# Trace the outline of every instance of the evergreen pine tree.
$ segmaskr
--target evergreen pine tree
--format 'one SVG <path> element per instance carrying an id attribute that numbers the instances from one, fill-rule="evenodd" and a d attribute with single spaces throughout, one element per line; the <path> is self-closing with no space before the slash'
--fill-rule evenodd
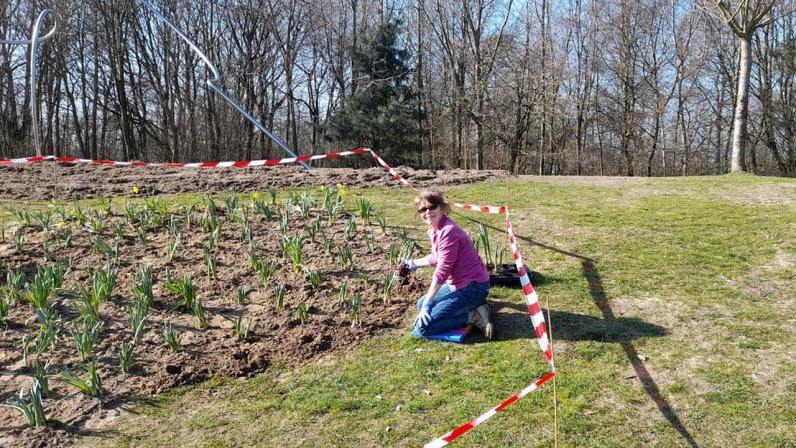
<path id="1" fill-rule="evenodd" d="M 367 36 L 361 48 L 355 51 L 353 61 L 357 78 L 357 89 L 345 100 L 345 108 L 332 116 L 327 124 L 328 128 L 327 137 L 331 140 L 339 141 L 351 146 L 368 146 L 393 163 L 405 163 L 415 159 L 421 149 L 420 114 L 416 97 L 409 85 L 411 70 L 407 64 L 408 55 L 406 50 L 398 48 L 398 37 L 401 31 L 399 21 L 392 20 L 381 24 Z"/>

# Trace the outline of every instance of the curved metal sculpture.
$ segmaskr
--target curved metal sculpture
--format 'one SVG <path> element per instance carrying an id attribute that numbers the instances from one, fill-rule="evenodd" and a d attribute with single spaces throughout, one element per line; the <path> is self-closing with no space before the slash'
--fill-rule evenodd
<path id="1" fill-rule="evenodd" d="M 272 133 L 241 106 L 229 96 L 224 91 L 219 85 L 221 78 L 219 73 L 215 66 L 201 50 L 191 41 L 189 37 L 185 34 L 159 11 L 149 0 L 141 0 L 152 12 L 157 18 L 164 22 L 182 38 L 190 47 L 204 62 L 207 68 L 212 74 L 212 78 L 207 80 L 208 85 L 247 119 L 258 129 L 265 134 L 286 152 L 294 158 L 298 157 L 285 142 Z M 308 169 L 310 168 L 308 164 L 302 162 L 301 164 Z"/>
<path id="2" fill-rule="evenodd" d="M 38 114 L 39 110 L 38 106 L 37 89 L 37 68 L 38 48 L 40 43 L 49 39 L 54 36 L 58 25 L 57 15 L 52 9 L 45 9 L 39 15 L 34 25 L 31 38 L 30 40 L 0 40 L 0 44 L 21 45 L 31 44 L 30 53 L 30 85 L 32 129 L 36 154 L 38 157 L 42 156 L 41 148 L 40 135 L 38 124 Z M 53 15 L 54 21 L 52 29 L 45 36 L 40 36 L 41 27 L 45 20 L 51 13 Z"/>

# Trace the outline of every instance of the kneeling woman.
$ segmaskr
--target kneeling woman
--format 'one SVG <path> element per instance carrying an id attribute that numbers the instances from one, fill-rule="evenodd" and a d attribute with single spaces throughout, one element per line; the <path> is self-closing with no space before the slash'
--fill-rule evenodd
<path id="1" fill-rule="evenodd" d="M 488 340 L 493 336 L 493 326 L 486 300 L 490 287 L 489 274 L 467 233 L 454 223 L 446 214 L 451 210 L 440 192 L 422 191 L 415 200 L 416 214 L 429 226 L 428 233 L 431 243 L 431 253 L 423 258 L 404 261 L 404 265 L 412 271 L 420 267 L 432 266 L 436 268 L 428 292 L 417 302 L 419 313 L 415 321 L 416 328 L 421 335 L 426 336 L 468 326 L 474 326 L 480 329 Z"/>

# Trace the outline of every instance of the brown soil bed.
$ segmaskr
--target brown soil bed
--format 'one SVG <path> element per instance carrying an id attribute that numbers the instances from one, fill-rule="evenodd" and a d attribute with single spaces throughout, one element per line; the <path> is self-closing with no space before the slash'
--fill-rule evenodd
<path id="1" fill-rule="evenodd" d="M 96 360 L 104 391 L 101 398 L 87 397 L 61 379 L 61 372 L 66 368 L 86 378 L 70 331 L 72 321 L 78 318 L 75 298 L 62 293 L 51 298 L 64 325 L 57 342 L 41 356 L 51 363 L 50 396 L 43 401 L 50 427 L 32 430 L 20 412 L 0 406 L 0 446 L 70 446 L 80 433 L 117 414 L 118 408 L 180 385 L 196 383 L 214 376 L 248 376 L 264 371 L 273 361 L 295 363 L 332 351 L 347 350 L 380 333 L 402 326 L 403 318 L 424 287 L 414 278 L 395 288 L 388 304 L 381 293 L 386 274 L 393 271 L 387 251 L 391 244 L 402 244 L 403 237 L 388 228 L 386 236 L 375 223 L 366 227 L 359 218 L 350 242 L 344 239 L 344 225 L 351 215 L 342 214 L 334 223 L 327 223 L 327 213 L 318 206 L 303 218 L 295 209 L 291 212 L 289 236 L 304 234 L 303 264 L 320 274 L 320 286 L 312 290 L 306 272 L 294 272 L 290 257 L 281 257 L 277 218 L 270 220 L 250 210 L 249 215 L 253 236 L 260 258 L 278 262 L 278 270 L 266 288 L 250 264 L 249 242 L 241 237 L 241 222 L 231 220 L 218 200 L 222 231 L 217 247 L 211 251 L 217 263 L 217 279 L 208 278 L 203 255 L 210 233 L 201 228 L 201 204 L 193 214 L 191 228 L 184 223 L 184 211 L 173 210 L 183 239 L 172 262 L 166 262 L 166 246 L 173 239 L 167 218 L 147 232 L 147 245 L 142 245 L 135 230 L 127 222 L 121 211 L 114 209 L 101 236 L 111 246 L 118 240 L 117 284 L 110 299 L 101 303 L 99 311 L 105 327 L 90 359 Z M 34 340 L 38 329 L 33 308 L 24 300 L 24 289 L 22 301 L 13 305 L 7 322 L 0 325 L 0 401 L 5 402 L 22 388 L 28 389 L 33 383 L 33 369 L 23 362 L 21 341 L 26 334 Z M 55 224 L 50 232 L 49 260 L 73 256 L 73 267 L 66 277 L 63 290 L 76 291 L 80 285 L 91 289 L 90 268 L 97 269 L 109 262 L 109 256 L 92 248 L 95 236 L 72 219 L 63 225 Z M 120 370 L 118 358 L 120 343 L 133 340 L 129 318 L 133 297 L 133 274 L 143 265 L 150 266 L 154 274 L 154 299 L 143 339 L 134 349 L 132 369 L 127 375 Z M 7 229 L 5 242 L 0 242 L 0 258 L 7 267 L 24 272 L 27 283 L 33 280 L 37 267 L 52 264 L 44 259 L 41 228 L 30 227 L 22 229 Z M 175 280 L 187 274 L 198 284 L 198 298 L 202 301 L 209 326 L 199 330 L 194 314 L 180 308 L 172 309 L 179 296 L 164 287 L 167 268 Z M 165 321 L 173 324 L 179 333 L 181 351 L 172 352 L 162 336 Z M 240 316 L 253 324 L 249 340 L 237 341 L 233 333 L 234 321 Z M 350 299 L 355 292 L 362 297 L 361 324 L 352 324 Z M 346 246 L 352 250 L 354 267 L 341 269 L 338 254 Z M 319 214 L 323 220 L 315 242 L 305 235 L 311 221 Z M 275 284 L 285 284 L 284 309 L 276 309 L 274 295 Z M 23 250 L 19 254 L 9 233 L 19 231 L 23 236 Z M 237 302 L 237 289 L 241 285 L 250 290 L 243 306 Z M 297 307 L 304 302 L 309 314 L 303 323 L 296 318 Z M 344 281 L 349 287 L 348 301 L 340 302 L 337 294 Z M 331 257 L 326 254 L 322 235 L 335 239 Z M 73 232 L 71 249 L 62 238 L 67 231 Z M 117 240 L 113 224 L 120 223 L 123 237 Z M 249 200 L 241 200 L 241 207 L 250 207 Z M 103 190 L 106 195 L 118 190 Z"/>
<path id="2" fill-rule="evenodd" d="M 351 187 L 368 187 L 403 186 L 400 182 L 393 179 L 382 167 L 348 168 L 314 168 L 307 170 L 297 166 L 284 166 L 251 168 L 185 169 L 154 167 L 119 167 L 99 165 L 80 165 L 70 166 L 47 162 L 29 165 L 0 166 L 0 199 L 79 199 L 99 196 L 116 197 L 133 197 L 133 187 L 137 185 L 144 194 L 213 193 L 234 191 L 262 191 L 269 187 L 312 187 L 341 184 Z M 500 170 L 415 170 L 410 167 L 401 166 L 394 168 L 417 187 L 442 187 L 508 177 L 510 173 Z"/>

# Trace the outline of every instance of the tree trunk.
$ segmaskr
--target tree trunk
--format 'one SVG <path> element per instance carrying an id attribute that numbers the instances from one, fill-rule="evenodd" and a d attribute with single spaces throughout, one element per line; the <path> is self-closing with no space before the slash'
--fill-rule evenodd
<path id="1" fill-rule="evenodd" d="M 748 35 L 741 38 L 740 53 L 740 62 L 738 83 L 732 140 L 732 149 L 731 172 L 746 172 L 745 150 L 748 139 L 747 127 L 748 113 L 750 76 L 751 66 L 751 36 Z"/>
<path id="2" fill-rule="evenodd" d="M 715 156 L 714 160 L 715 168 L 715 174 L 719 175 L 724 173 L 722 160 L 723 144 L 722 146 L 723 126 L 722 107 L 724 103 L 725 81 L 723 78 L 721 82 L 716 81 L 716 85 L 720 86 L 715 107 L 714 130 L 715 128 Z"/>
<path id="3" fill-rule="evenodd" d="M 657 107 L 655 115 L 651 149 L 649 155 L 647 159 L 647 177 L 652 177 L 652 164 L 656 153 L 658 148 L 659 137 L 660 131 L 660 126 L 662 111 L 660 107 Z"/>

